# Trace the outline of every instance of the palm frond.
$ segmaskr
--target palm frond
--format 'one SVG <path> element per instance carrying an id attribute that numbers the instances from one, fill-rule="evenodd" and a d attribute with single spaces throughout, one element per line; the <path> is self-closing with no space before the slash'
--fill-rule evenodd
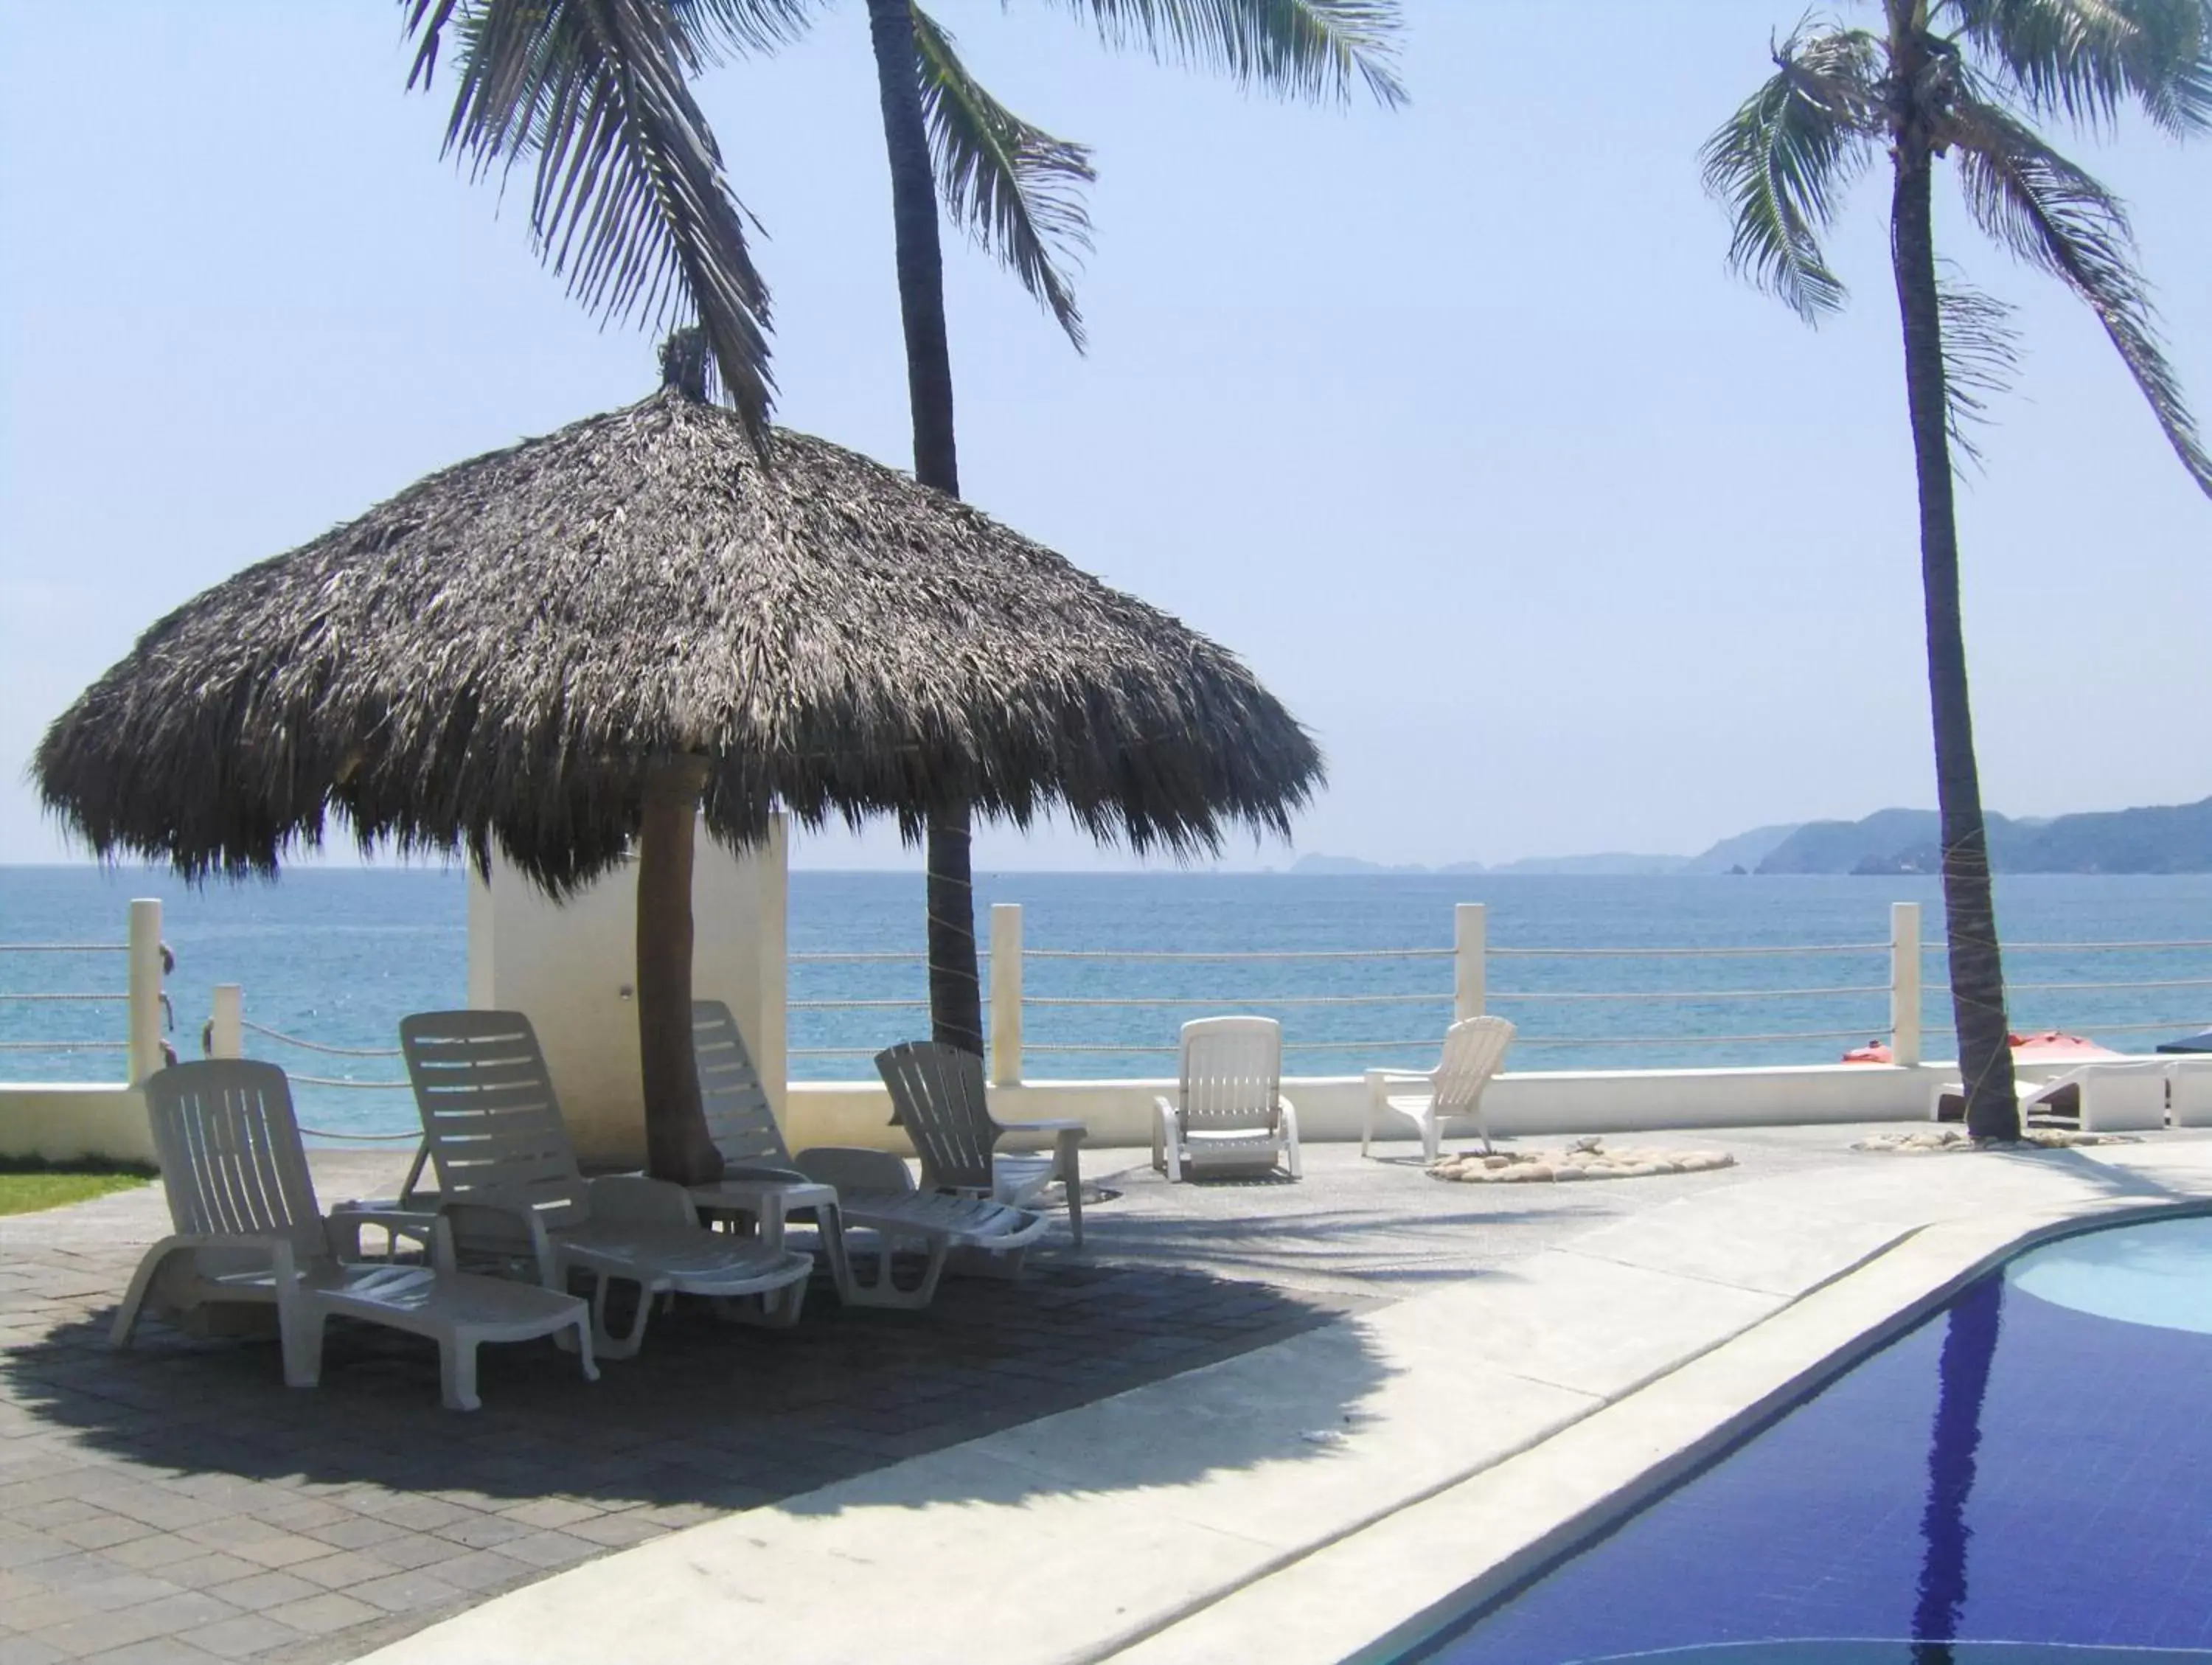
<path id="1" fill-rule="evenodd" d="M 2136 265 L 2135 244 L 2124 207 L 2102 184 L 2048 146 L 2033 131 L 1994 102 L 1969 94 L 1957 100 L 1939 137 L 1951 146 L 1959 163 L 1970 210 L 1986 232 L 2020 258 L 2060 277 L 2094 311 L 2186 470 L 2208 495 L 2212 495 L 2212 463 L 2157 333 L 2155 311 Z"/>
<path id="2" fill-rule="evenodd" d="M 1079 351 L 1085 341 L 1069 270 L 1091 247 L 1090 222 L 1081 190 L 1097 179 L 1088 147 L 1060 139 L 1016 116 L 977 82 L 957 58 L 950 34 L 917 6 L 912 11 L 921 94 L 939 189 L 950 216 L 1010 269 L 1054 318 Z"/>
<path id="3" fill-rule="evenodd" d="M 1310 100 L 1346 101 L 1357 84 L 1387 107 L 1399 107 L 1408 98 L 1394 65 L 1403 21 L 1400 0 L 1053 0 L 1064 9 L 1091 18 L 1109 46 L 1146 51 L 1162 61 L 1218 69 L 1245 84 Z"/>
<path id="4" fill-rule="evenodd" d="M 1965 37 L 2039 114 L 2060 114 L 2089 126 L 2107 127 L 2128 102 L 2137 104 L 2154 123 L 2172 134 L 2186 135 L 2212 129 L 2212 0 L 1948 0 Z"/>
<path id="5" fill-rule="evenodd" d="M 530 220 L 538 252 L 592 312 L 605 319 L 641 318 L 649 328 L 696 319 L 709 342 L 723 392 L 757 441 L 765 446 L 773 384 L 769 370 L 769 294 L 748 248 L 744 212 L 730 190 L 715 141 L 687 84 L 724 46 L 740 47 L 787 37 L 806 16 L 805 0 L 404 0 L 418 52 L 410 86 L 428 80 L 442 33 L 456 26 L 463 47 L 445 148 L 465 154 L 477 177 L 535 158 Z"/>
<path id="6" fill-rule="evenodd" d="M 1818 234 L 1834 220 L 1842 191 L 1869 162 L 1879 118 L 1876 77 L 1880 44 L 1865 32 L 1835 30 L 1808 39 L 1796 33 L 1772 51 L 1778 71 L 1706 143 L 1700 153 L 1706 189 L 1729 208 L 1734 221 L 1729 264 L 1811 322 L 1842 306 L 1845 288 L 1827 265 Z"/>
<path id="7" fill-rule="evenodd" d="M 1948 272 L 1939 282 L 1938 289 L 1948 429 L 1955 453 L 1978 465 L 1982 459 L 1976 428 L 1990 422 L 1990 402 L 2010 390 L 2020 361 L 2021 339 L 2011 323 L 2012 307 Z"/>
<path id="8" fill-rule="evenodd" d="M 663 0 L 664 9 L 677 21 L 707 66 L 720 62 L 726 52 L 750 54 L 773 51 L 799 38 L 821 0 Z M 418 45 L 407 86 L 428 85 L 433 78 L 445 28 L 453 24 L 465 29 L 499 6 L 501 0 L 398 0 L 402 10 L 408 14 L 405 29 Z"/>

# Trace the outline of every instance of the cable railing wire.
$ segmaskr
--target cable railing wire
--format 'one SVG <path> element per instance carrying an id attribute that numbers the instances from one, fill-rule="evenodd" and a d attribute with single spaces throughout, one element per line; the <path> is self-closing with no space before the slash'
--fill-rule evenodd
<path id="1" fill-rule="evenodd" d="M 240 1028 L 267 1038 L 314 1052 L 332 1055 L 369 1058 L 398 1057 L 403 1055 L 398 1048 L 368 1048 L 343 1047 L 308 1040 L 246 1019 L 240 1019 Z M 313 1078 L 295 1076 L 294 1079 L 308 1080 Z"/>

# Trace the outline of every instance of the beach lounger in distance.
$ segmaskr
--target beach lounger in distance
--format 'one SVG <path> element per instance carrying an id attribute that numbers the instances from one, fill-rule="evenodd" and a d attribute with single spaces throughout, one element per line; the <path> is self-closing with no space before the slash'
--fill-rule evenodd
<path id="1" fill-rule="evenodd" d="M 2168 1061 L 2163 1059 L 2136 1059 L 2080 1065 L 2039 1084 L 2021 1081 L 2016 1085 L 2019 1114 L 2023 1127 L 2033 1111 L 2054 1111 L 2053 1101 L 2070 1089 L 2077 1095 L 2079 1129 L 2083 1132 L 2145 1131 L 2164 1127 L 2166 1121 Z M 1940 1121 L 1964 1120 L 1966 1087 L 1960 1080 L 1939 1083 L 1931 1094 L 1931 1119 Z"/>
<path id="2" fill-rule="evenodd" d="M 1226 1016 L 1192 1020 L 1181 1027 L 1180 1074 L 1177 1099 L 1156 1098 L 1152 1164 L 1173 1182 L 1211 1170 L 1268 1170 L 1280 1164 L 1293 1180 L 1302 1176 L 1295 1109 L 1280 1091 L 1281 1032 L 1275 1019 L 1254 1016 Z"/>
<path id="3" fill-rule="evenodd" d="M 1490 1080 L 1499 1072 L 1515 1031 L 1512 1023 L 1495 1016 L 1480 1016 L 1456 1022 L 1448 1030 L 1439 1067 L 1425 1073 L 1370 1068 L 1366 1073 L 1367 1095 L 1361 1143 L 1361 1156 L 1369 1156 L 1379 1114 L 1394 1114 L 1412 1122 L 1420 1139 L 1425 1164 L 1437 1162 L 1447 1121 L 1474 1121 L 1486 1153 L 1491 1150 L 1490 1136 L 1481 1112 L 1481 1097 Z"/>
<path id="4" fill-rule="evenodd" d="M 854 1147 L 815 1147 L 791 1155 L 735 1018 L 722 1001 L 694 1003 L 694 1048 L 709 1133 L 726 1163 L 722 1181 L 690 1189 L 694 1202 L 704 1213 L 746 1216 L 757 1222 L 763 1243 L 780 1247 L 787 1219 L 810 1218 L 818 1232 L 841 1301 L 845 1304 L 915 1309 L 928 1305 L 953 1251 L 972 1251 L 998 1273 L 1018 1273 L 1028 1246 L 1044 1235 L 1049 1224 L 1044 1215 L 981 1198 L 918 1189 L 904 1160 L 891 1152 Z M 880 1246 L 876 1277 L 863 1281 L 853 1263 L 845 1236 L 848 1231 L 872 1233 Z M 891 1275 L 894 1249 L 913 1244 L 925 1256 L 923 1273 L 911 1287 L 900 1288 Z"/>
<path id="5" fill-rule="evenodd" d="M 357 1207 L 326 1220 L 317 1203 L 283 1071 L 259 1060 L 211 1060 L 173 1066 L 149 1078 L 144 1090 L 174 1231 L 144 1255 L 111 1328 L 112 1345 L 126 1346 L 146 1307 L 187 1322 L 246 1304 L 275 1308 L 287 1385 L 309 1388 L 319 1382 L 325 1324 L 334 1315 L 395 1328 L 435 1340 L 441 1351 L 442 1398 L 448 1409 L 477 1409 L 476 1350 L 480 1343 L 571 1334 L 586 1379 L 597 1379 L 585 1302 L 550 1290 L 456 1272 L 449 1224 L 441 1218 Z M 366 1224 L 424 1243 L 429 1267 L 362 1260 L 358 1234 Z"/>
<path id="6" fill-rule="evenodd" d="M 628 1358 L 638 1352 L 655 1297 L 672 1292 L 720 1297 L 729 1316 L 781 1327 L 798 1320 L 812 1259 L 702 1228 L 685 1188 L 638 1174 L 585 1177 L 577 1164 L 539 1043 L 526 1016 L 515 1011 L 467 1010 L 412 1014 L 401 1021 L 402 1048 L 439 1184 L 440 1212 L 453 1224 L 457 1250 L 465 1265 L 477 1258 L 562 1291 L 575 1272 L 592 1279 L 592 1321 L 595 1346 L 601 1357 Z M 631 1321 L 620 1334 L 608 1328 L 609 1292 L 617 1282 L 635 1285 L 638 1295 Z"/>

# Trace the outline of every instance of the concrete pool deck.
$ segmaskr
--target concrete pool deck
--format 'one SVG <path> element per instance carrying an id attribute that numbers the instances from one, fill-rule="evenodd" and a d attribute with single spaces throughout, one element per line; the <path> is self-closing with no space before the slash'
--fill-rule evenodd
<path id="1" fill-rule="evenodd" d="M 2212 1138 L 2166 1133 L 2146 1144 L 2024 1158 L 1866 1156 L 1846 1148 L 1865 1128 L 1819 1127 L 1684 1133 L 1668 1142 L 1729 1149 L 1742 1165 L 1715 1173 L 1558 1187 L 1437 1185 L 1405 1158 L 1364 1164 L 1350 1146 L 1310 1146 L 1304 1183 L 1165 1187 L 1138 1152 L 1086 1152 L 1085 1176 L 1122 1194 L 1089 1212 L 1088 1251 L 1046 1254 L 1023 1283 L 954 1282 L 927 1314 L 843 1313 L 823 1290 L 798 1330 L 774 1337 L 680 1319 L 589 1390 L 550 1349 L 488 1349 L 483 1413 L 442 1413 L 426 1348 L 337 1329 L 321 1391 L 287 1393 L 267 1343 L 196 1343 L 159 1334 L 126 1355 L 105 1349 L 105 1322 L 141 1249 L 167 1228 L 158 1188 L 0 1222 L 0 1662 L 441 1660 L 627 1658 L 641 1631 L 706 1658 L 966 1659 L 979 1632 L 1010 1659 L 1339 1658 L 1453 1597 L 1481 1558 L 1392 1543 L 1394 1531 L 1462 1538 L 1486 1508 L 1558 1534 L 1698 1432 L 1699 1370 L 1765 1340 L 1963 1220 L 2212 1197 Z M 325 1200 L 389 1188 L 395 1158 L 317 1154 Z M 1641 1429 L 1622 1419 L 1672 1393 L 1688 1407 Z"/>
<path id="2" fill-rule="evenodd" d="M 615 1658 L 641 1632 L 667 1654 L 834 1662 L 968 1662 L 986 1637 L 993 1657 L 1026 1662 L 1123 1659 L 1134 1665 L 1264 1656 L 1279 1665 L 1381 1658 L 1529 1570 L 1919 1316 L 2019 1243 L 2098 1218 L 2212 1206 L 2212 1137 L 2166 1133 L 2137 1144 L 2012 1155 L 1856 1156 L 1692 1190 L 1520 1257 L 1447 1277 L 1429 1291 L 1357 1312 L 1240 1355 L 668 1537 L 506 1595 L 371 1656 L 386 1665 L 440 1665 L 506 1656 L 562 1665 Z M 1758 1136 L 1839 1152 L 1851 1131 L 1826 1127 Z M 1740 1150 L 1755 1137 L 1685 1138 Z"/>

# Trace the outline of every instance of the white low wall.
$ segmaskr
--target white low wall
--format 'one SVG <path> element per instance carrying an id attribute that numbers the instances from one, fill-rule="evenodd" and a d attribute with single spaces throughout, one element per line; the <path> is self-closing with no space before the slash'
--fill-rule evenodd
<path id="1" fill-rule="evenodd" d="M 469 999 L 471 1006 L 521 1010 L 530 1017 L 540 1039 L 578 1154 L 592 1165 L 621 1166 L 642 1162 L 644 1141 L 635 976 L 635 892 L 634 868 L 628 863 L 559 904 L 546 897 L 509 866 L 495 862 L 489 884 L 472 874 L 469 891 Z M 765 1082 L 780 1083 L 786 1065 L 784 983 L 786 871 L 783 823 L 777 817 L 762 848 L 739 855 L 716 843 L 700 823 L 695 848 L 693 980 L 696 997 L 729 1004 Z"/>
<path id="2" fill-rule="evenodd" d="M 151 1164 L 155 1156 L 144 1099 L 136 1088 L 106 1084 L 0 1084 L 0 1157 L 64 1162 L 90 1158 Z"/>
<path id="3" fill-rule="evenodd" d="M 1956 1076 L 1956 1065 L 1936 1064 L 1910 1067 L 1840 1064 L 1777 1068 L 1514 1073 L 1500 1076 L 1488 1090 L 1484 1104 L 1492 1131 L 1502 1135 L 1629 1133 L 1654 1129 L 1918 1120 L 1928 1115 L 1933 1085 Z M 1089 1124 L 1088 1143 L 1101 1146 L 1149 1146 L 1155 1098 L 1175 1093 L 1174 1080 L 1041 1081 L 991 1090 L 992 1111 L 1003 1122 L 1079 1116 Z M 878 1083 L 792 1083 L 787 1097 L 786 1133 L 794 1150 L 817 1145 L 860 1145 L 900 1151 L 909 1149 L 889 1123 L 889 1098 Z M 1296 1108 L 1302 1139 L 1317 1142 L 1358 1140 L 1368 1095 L 1364 1077 L 1357 1077 L 1286 1079 L 1283 1089 Z M 1413 1137 L 1408 1124 L 1395 1117 L 1381 1132 L 1394 1139 Z"/>

